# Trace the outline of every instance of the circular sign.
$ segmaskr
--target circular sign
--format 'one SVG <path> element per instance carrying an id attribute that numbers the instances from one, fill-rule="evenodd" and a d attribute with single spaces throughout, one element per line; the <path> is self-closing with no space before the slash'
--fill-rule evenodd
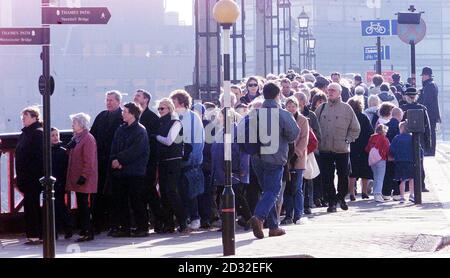
<path id="1" fill-rule="evenodd" d="M 42 74 L 39 78 L 39 90 L 42 95 L 44 95 L 44 94 L 46 90 L 46 79 Z"/>
<path id="2" fill-rule="evenodd" d="M 43 75 L 41 75 L 39 79 L 39 90 L 42 95 L 46 94 L 44 93 L 49 93 L 51 96 L 53 93 L 55 88 L 55 84 L 54 79 L 51 75 L 48 79 Z"/>
<path id="3" fill-rule="evenodd" d="M 401 40 L 409 45 L 412 41 L 415 45 L 416 44 L 423 40 L 426 34 L 426 26 L 425 22 L 422 18 L 419 24 L 398 24 L 398 35 L 400 39 Z"/>

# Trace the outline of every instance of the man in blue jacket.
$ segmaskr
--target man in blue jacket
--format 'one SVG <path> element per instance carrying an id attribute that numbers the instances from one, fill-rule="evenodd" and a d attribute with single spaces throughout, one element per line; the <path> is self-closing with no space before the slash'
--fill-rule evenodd
<path id="1" fill-rule="evenodd" d="M 438 98 L 438 88 L 434 81 L 432 77 L 432 69 L 428 67 L 424 67 L 422 71 L 422 81 L 423 87 L 422 92 L 419 97 L 418 102 L 426 107 L 428 114 L 430 123 L 431 137 L 431 144 L 430 148 L 425 151 L 425 156 L 435 156 L 436 146 L 436 124 L 441 122 L 439 107 Z"/>
<path id="2" fill-rule="evenodd" d="M 110 158 L 112 171 L 111 172 L 113 197 L 115 205 L 115 215 L 119 219 L 120 229 L 112 233 L 112 237 L 125 237 L 129 236 L 138 237 L 143 237 L 148 235 L 148 214 L 146 206 L 145 185 L 145 179 L 147 164 L 149 157 L 149 142 L 147 132 L 144 126 L 138 122 L 141 112 L 139 107 L 134 103 L 131 102 L 124 105 L 124 109 L 122 115 L 125 123 L 118 128 L 113 139 Z M 131 233 L 130 212 L 129 203 L 132 209 L 137 229 Z"/>
<path id="3" fill-rule="evenodd" d="M 288 151 L 288 144 L 294 141 L 297 137 L 300 131 L 298 126 L 291 113 L 281 108 L 280 101 L 280 89 L 275 83 L 268 83 L 263 87 L 263 92 L 265 100 L 261 109 L 253 110 L 250 114 L 250 119 L 257 118 L 257 123 L 259 130 L 258 135 L 258 139 L 261 143 L 261 147 L 260 152 L 252 156 L 251 163 L 258 178 L 263 194 L 255 209 L 254 214 L 250 221 L 255 237 L 259 239 L 264 238 L 263 227 L 263 221 L 266 220 L 269 231 L 269 236 L 280 236 L 285 234 L 284 230 L 278 227 L 278 218 L 276 208 L 276 202 L 281 189 L 283 166 L 287 163 Z"/>

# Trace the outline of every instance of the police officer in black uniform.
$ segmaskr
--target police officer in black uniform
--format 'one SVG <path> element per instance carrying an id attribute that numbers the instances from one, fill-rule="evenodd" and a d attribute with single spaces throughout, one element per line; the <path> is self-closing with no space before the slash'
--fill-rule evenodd
<path id="1" fill-rule="evenodd" d="M 404 115 L 403 120 L 407 120 L 407 111 L 411 109 L 421 109 L 424 111 L 424 115 L 425 133 L 420 135 L 420 139 L 421 145 L 425 151 L 429 150 L 431 145 L 431 136 L 430 123 L 428 115 L 427 108 L 423 105 L 418 103 L 418 93 L 417 88 L 411 87 L 406 89 L 405 98 L 407 103 L 400 106 L 400 108 L 404 111 Z M 422 175 L 423 181 L 422 192 L 428 192 L 428 188 L 426 190 L 424 181 L 425 179 L 425 175 L 423 165 L 423 160 L 421 161 Z"/>
<path id="2" fill-rule="evenodd" d="M 425 156 L 435 156 L 436 146 L 436 124 L 441 122 L 438 99 L 438 88 L 434 81 L 432 77 L 432 69 L 428 67 L 424 67 L 422 71 L 422 86 L 423 84 L 422 92 L 419 97 L 418 102 L 426 107 L 428 112 L 430 122 L 431 138 L 431 146 L 429 150 L 425 151 Z"/>

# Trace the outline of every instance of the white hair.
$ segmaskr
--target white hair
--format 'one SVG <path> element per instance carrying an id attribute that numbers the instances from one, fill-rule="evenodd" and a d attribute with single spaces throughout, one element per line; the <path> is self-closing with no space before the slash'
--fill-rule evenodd
<path id="1" fill-rule="evenodd" d="M 355 89 L 355 94 L 358 95 L 362 95 L 366 92 L 365 91 L 364 87 L 360 86 L 357 86 Z"/>
<path id="2" fill-rule="evenodd" d="M 380 98 L 376 95 L 371 95 L 372 96 L 369 96 L 368 101 L 368 105 L 369 109 L 371 107 L 377 107 L 379 106 L 381 102 Z"/>
<path id="3" fill-rule="evenodd" d="M 69 116 L 73 123 L 74 122 L 76 121 L 79 125 L 83 127 L 83 129 L 88 129 L 89 127 L 91 117 L 88 114 L 84 113 L 77 113 L 79 114 L 74 114 Z"/>
<path id="4" fill-rule="evenodd" d="M 334 83 L 330 83 L 328 86 L 328 88 L 332 88 L 340 92 L 342 92 L 342 86 L 338 83 L 332 82 Z"/>

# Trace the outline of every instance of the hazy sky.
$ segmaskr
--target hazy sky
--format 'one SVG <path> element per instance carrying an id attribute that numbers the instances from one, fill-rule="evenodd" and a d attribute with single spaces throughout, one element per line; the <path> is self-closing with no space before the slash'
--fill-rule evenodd
<path id="1" fill-rule="evenodd" d="M 193 14 L 192 7 L 192 0 L 166 0 L 166 11 L 177 11 L 180 15 L 180 21 L 184 21 L 187 25 L 191 25 L 192 23 L 192 18 Z"/>

